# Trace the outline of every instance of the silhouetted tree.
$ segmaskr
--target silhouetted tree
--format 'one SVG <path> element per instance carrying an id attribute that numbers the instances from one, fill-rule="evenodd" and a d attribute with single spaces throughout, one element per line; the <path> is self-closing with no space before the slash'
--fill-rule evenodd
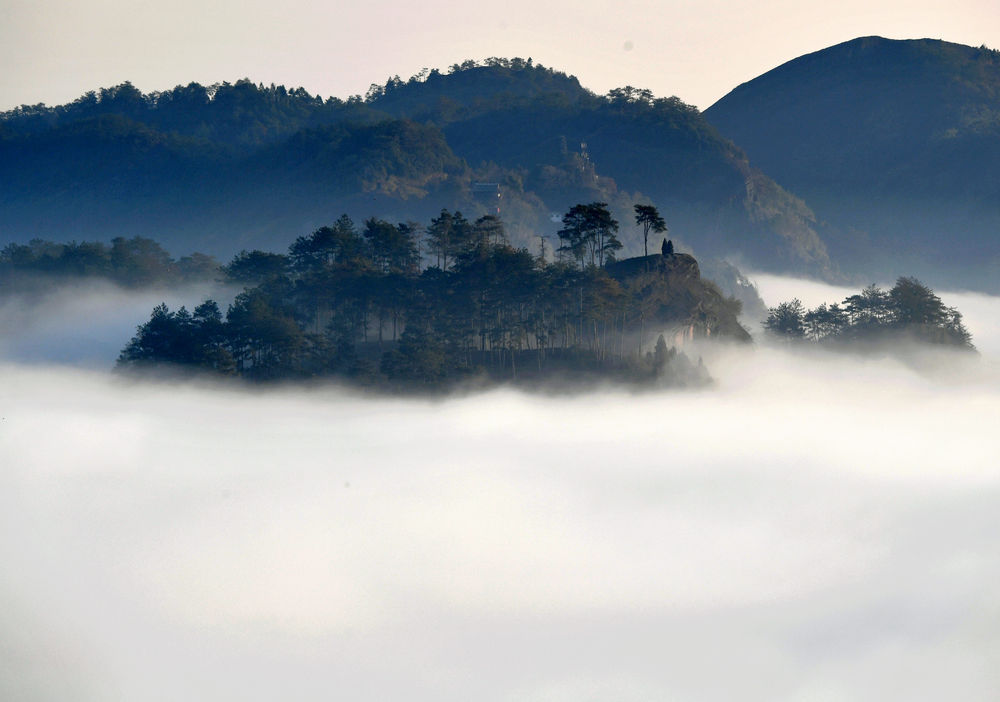
<path id="1" fill-rule="evenodd" d="M 618 222 L 612 218 L 606 203 L 595 202 L 586 205 L 582 204 L 574 205 L 562 218 L 563 227 L 558 233 L 560 239 L 563 243 L 558 250 L 568 252 L 582 265 L 588 253 L 591 265 L 603 266 L 606 259 L 613 258 L 613 253 L 623 247 L 615 235 L 619 226 Z"/>
<path id="2" fill-rule="evenodd" d="M 119 237 L 112 239 L 112 247 L 110 253 L 110 260 L 113 273 L 118 281 L 127 285 L 147 284 L 171 278 L 173 270 L 173 261 L 169 254 L 154 240 L 137 236 L 130 239 Z"/>
<path id="3" fill-rule="evenodd" d="M 922 325 L 936 326 L 942 324 L 947 318 L 947 309 L 938 296 L 934 294 L 932 290 L 915 278 L 909 277 L 900 277 L 888 294 L 888 300 L 894 322 L 899 326 Z"/>
<path id="4" fill-rule="evenodd" d="M 911 277 L 901 277 L 888 293 L 873 285 L 866 286 L 861 292 L 845 299 L 846 309 L 837 304 L 823 304 L 803 314 L 798 299 L 771 309 L 764 325 L 768 331 L 778 335 L 795 337 L 806 335 L 817 341 L 839 340 L 888 342 L 902 340 L 916 341 L 972 349 L 971 336 L 963 324 L 961 314 L 955 309 L 946 307 L 930 288 Z"/>
<path id="5" fill-rule="evenodd" d="M 289 271 L 289 260 L 287 256 L 258 250 L 249 251 L 243 250 L 233 258 L 231 262 L 221 268 L 228 281 L 245 285 L 258 285 L 270 279 L 287 275 Z"/>
<path id="6" fill-rule="evenodd" d="M 767 317 L 763 324 L 765 329 L 771 334 L 788 339 L 801 339 L 805 336 L 804 317 L 805 311 L 801 302 L 796 298 L 789 302 L 784 302 L 773 308 L 769 308 Z"/>
<path id="7" fill-rule="evenodd" d="M 661 233 L 667 230 L 667 226 L 655 206 L 649 205 L 642 205 L 636 204 L 634 207 L 636 224 L 642 227 L 644 238 L 644 255 L 648 255 L 648 238 L 650 231 L 657 233 Z"/>
<path id="8" fill-rule="evenodd" d="M 418 256 L 417 243 L 411 229 L 404 225 L 399 227 L 380 219 L 371 218 L 366 220 L 363 235 L 369 246 L 376 272 L 384 273 L 415 274 L 418 264 Z"/>
<path id="9" fill-rule="evenodd" d="M 887 321 L 890 315 L 890 307 L 888 294 L 877 286 L 872 284 L 865 287 L 860 293 L 850 296 L 844 300 L 845 307 L 852 325 L 879 325 Z"/>
<path id="10" fill-rule="evenodd" d="M 847 314 L 838 304 L 828 305 L 824 303 L 815 309 L 806 312 L 803 318 L 804 325 L 809 336 L 815 340 L 819 340 L 839 334 L 847 324 Z"/>
<path id="11" fill-rule="evenodd" d="M 352 220 L 345 214 L 338 219 L 333 226 L 322 227 L 308 236 L 298 237 L 289 250 L 289 256 L 293 268 L 300 273 L 316 272 L 329 269 L 335 266 L 343 268 L 358 268 L 366 265 L 368 258 L 365 242 L 358 234 Z"/>
<path id="12" fill-rule="evenodd" d="M 502 220 L 498 217 L 494 215 L 485 215 L 476 220 L 473 226 L 473 236 L 475 240 L 480 241 L 481 240 L 495 246 L 507 243 L 507 238 L 504 226 Z"/>
<path id="13" fill-rule="evenodd" d="M 225 332 L 217 306 L 213 301 L 207 301 L 197 307 L 193 316 L 183 307 L 172 313 L 165 304 L 158 305 L 151 314 L 149 321 L 138 327 L 136 334 L 123 349 L 118 359 L 118 368 L 126 368 L 175 366 L 190 368 L 204 368 L 228 375 L 236 370 L 233 359 L 226 346 Z"/>
<path id="14" fill-rule="evenodd" d="M 448 270 L 450 260 L 454 260 L 457 255 L 471 247 L 473 243 L 473 227 L 458 210 L 453 214 L 446 209 L 442 209 L 440 215 L 432 220 L 427 229 L 428 246 L 430 253 L 436 256 L 438 266 L 444 271 Z"/>

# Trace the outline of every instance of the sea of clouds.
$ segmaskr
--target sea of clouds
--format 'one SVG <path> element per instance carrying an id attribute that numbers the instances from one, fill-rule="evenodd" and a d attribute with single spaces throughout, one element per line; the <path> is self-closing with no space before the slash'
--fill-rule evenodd
<path id="1" fill-rule="evenodd" d="M 930 355 L 917 362 L 769 348 L 700 350 L 717 383 L 707 391 L 598 392 L 564 398 L 501 390 L 441 400 L 366 397 L 339 388 L 250 390 L 183 383 L 129 383 L 106 370 L 157 299 L 47 298 L 49 324 L 27 324 L 23 307 L 0 307 L 0 506 L 0 700 L 209 700 L 660 701 L 994 700 L 1000 687 L 1000 459 L 1000 298 L 942 294 L 944 301 L 961 309 L 982 353 L 976 358 Z M 842 300 L 846 291 L 761 276 L 757 281 L 768 305 L 797 296 L 808 306 Z M 91 330 L 94 341 L 80 357 L 51 349 Z M 89 326 L 80 306 L 108 315 Z M 100 366 L 95 345 L 113 348 Z"/>

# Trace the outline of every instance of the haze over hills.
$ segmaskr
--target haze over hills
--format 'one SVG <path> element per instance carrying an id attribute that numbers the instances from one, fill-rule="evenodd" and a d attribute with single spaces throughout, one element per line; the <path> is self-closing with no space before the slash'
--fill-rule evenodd
<path id="1" fill-rule="evenodd" d="M 746 151 L 752 161 L 811 206 L 820 218 L 841 231 L 836 240 L 826 240 L 831 254 L 842 270 L 889 278 L 902 273 L 916 273 L 932 281 L 997 291 L 1000 269 L 1000 52 L 934 40 L 893 40 L 866 36 L 798 58 L 738 87 L 704 112 L 707 119 Z"/>
<path id="2" fill-rule="evenodd" d="M 0 118 L 0 508 L 0 701 L 327 700 L 413 700 L 499 702 L 573 700 L 744 702 L 811 700 L 996 702 L 1000 476 L 995 415 L 1000 403 L 1000 296 L 936 294 L 912 278 L 859 290 L 773 275 L 758 276 L 772 310 L 763 327 L 738 318 L 739 305 L 709 283 L 706 252 L 741 253 L 764 267 L 823 273 L 845 243 L 683 102 L 625 89 L 598 98 L 558 72 L 500 62 L 378 86 L 365 97 L 341 102 L 250 82 L 145 95 L 126 85 L 60 108 L 31 107 Z M 630 221 L 635 201 L 654 203 L 697 257 L 654 238 L 647 257 Z M 553 234 L 568 203 L 611 202 L 629 248 L 617 249 L 603 208 L 584 203 L 563 225 L 569 261 L 538 257 L 536 232 Z M 77 242 L 3 246 L 15 234 Z M 499 185 L 505 224 L 517 249 L 491 217 Z M 272 6 L 294 28 L 297 8 Z"/>
<path id="3" fill-rule="evenodd" d="M 623 224 L 624 256 L 642 253 L 641 233 L 631 226 L 632 204 L 651 201 L 662 210 L 673 235 L 702 256 L 736 255 L 766 269 L 828 274 L 829 259 L 809 208 L 756 169 L 695 110 L 675 98 L 655 99 L 646 91 L 625 88 L 601 98 L 582 88 L 576 78 L 520 60 L 491 59 L 484 65 L 470 62 L 403 81 L 395 77 L 362 98 L 322 100 L 301 90 L 259 86 L 248 81 L 207 87 L 193 84 L 162 93 L 143 94 L 129 84 L 88 94 L 68 105 L 22 107 L 0 117 L 0 234 L 5 240 L 50 239 L 105 239 L 136 234 L 153 237 L 173 251 L 201 250 L 226 258 L 242 248 L 283 248 L 291 239 L 332 221 L 340 214 L 425 222 L 445 206 L 475 216 L 495 209 L 496 200 L 476 190 L 476 182 L 499 183 L 504 218 L 515 244 L 538 248 L 538 234 L 554 238 L 558 217 L 574 202 L 607 201 Z"/>

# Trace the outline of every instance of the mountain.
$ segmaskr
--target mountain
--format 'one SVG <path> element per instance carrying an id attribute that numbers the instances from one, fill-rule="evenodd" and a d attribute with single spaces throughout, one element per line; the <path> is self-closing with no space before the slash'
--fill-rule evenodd
<path id="1" fill-rule="evenodd" d="M 795 194 L 806 199 L 822 221 L 830 222 L 842 235 L 827 241 L 831 255 L 842 269 L 890 279 L 902 273 L 916 273 L 935 283 L 998 290 L 1000 268 L 1000 52 L 934 40 L 894 40 L 867 36 L 797 58 L 738 87 L 704 112 L 707 120 L 744 149 L 754 163 Z"/>
<path id="2" fill-rule="evenodd" d="M 247 80 L 210 86 L 194 84 L 145 95 L 127 83 L 90 93 L 64 107 L 26 106 L 0 115 L 0 238 L 16 240 L 150 236 L 174 251 L 197 249 L 226 258 L 242 248 L 269 248 L 328 223 L 343 211 L 360 220 L 373 215 L 392 221 L 426 221 L 444 206 L 475 216 L 500 209 L 515 244 L 537 248 L 541 235 L 553 250 L 561 214 L 576 202 L 607 201 L 622 224 L 623 256 L 643 252 L 641 232 L 632 224 L 634 204 L 651 202 L 661 209 L 674 239 L 703 256 L 736 256 L 763 268 L 827 274 L 832 269 L 812 210 L 749 163 L 743 152 L 718 134 L 697 110 L 674 98 L 659 99 L 629 86 L 599 97 L 583 88 L 574 77 L 518 59 L 491 59 L 373 86 L 366 97 L 322 100 L 301 89 L 256 85 Z"/>
<path id="3" fill-rule="evenodd" d="M 387 114 L 440 124 L 463 120 L 487 112 L 525 104 L 539 98 L 571 104 L 594 98 L 593 94 L 582 86 L 576 77 L 557 71 L 534 65 L 531 60 L 493 58 L 481 64 L 471 61 L 452 66 L 447 74 L 434 70 L 405 82 L 395 78 L 388 80 L 384 86 L 373 85 L 366 99 L 366 103 Z"/>
<path id="4" fill-rule="evenodd" d="M 585 174 L 598 184 L 603 176 L 611 178 L 606 197 L 614 199 L 616 191 L 626 193 L 634 200 L 650 200 L 662 210 L 672 231 L 689 246 L 709 256 L 738 255 L 760 267 L 821 271 L 828 266 L 827 251 L 814 226 L 814 217 L 808 207 L 752 166 L 740 150 L 719 136 L 696 109 L 676 100 L 618 96 L 577 101 L 574 105 L 542 98 L 513 108 L 495 110 L 442 127 L 454 149 L 472 162 L 492 162 L 524 172 L 525 186 L 537 192 L 559 212 L 572 204 L 582 183 L 560 183 L 558 169 Z M 633 239 L 630 251 L 638 253 L 640 241 Z"/>
<path id="5" fill-rule="evenodd" d="M 440 127 L 454 150 L 471 164 L 494 165 L 517 172 L 519 186 L 540 196 L 554 213 L 561 213 L 586 194 L 616 204 L 623 220 L 631 219 L 631 205 L 637 201 L 652 201 L 664 211 L 671 229 L 685 244 L 711 256 L 737 255 L 763 268 L 829 273 L 829 259 L 811 209 L 750 164 L 743 152 L 718 134 L 697 110 L 676 98 L 655 98 L 647 91 L 626 86 L 599 97 L 584 89 L 574 77 L 516 60 L 491 59 L 484 65 L 453 66 L 449 75 L 431 73 L 423 83 L 391 81 L 369 99 L 371 107 L 400 117 L 427 119 Z M 628 231 L 624 237 L 627 252 L 638 254 L 642 246 L 636 232 Z"/>

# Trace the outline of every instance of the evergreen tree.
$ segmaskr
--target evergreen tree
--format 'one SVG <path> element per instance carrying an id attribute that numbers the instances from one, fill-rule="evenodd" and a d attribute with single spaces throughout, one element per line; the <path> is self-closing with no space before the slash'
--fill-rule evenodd
<path id="1" fill-rule="evenodd" d="M 769 308 L 767 317 L 763 324 L 766 331 L 775 336 L 791 340 L 804 338 L 805 334 L 804 318 L 805 312 L 801 301 L 796 298 L 789 302 L 784 302 L 773 308 Z"/>
<path id="2" fill-rule="evenodd" d="M 442 209 L 440 215 L 432 220 L 427 229 L 428 246 L 430 253 L 436 257 L 438 267 L 445 271 L 449 269 L 449 261 L 453 261 L 459 254 L 474 246 L 474 232 L 473 227 L 459 210 L 453 214 L 446 209 Z"/>
<path id="3" fill-rule="evenodd" d="M 256 250 L 250 251 L 242 250 L 231 262 L 220 268 L 228 281 L 245 285 L 257 285 L 273 278 L 288 275 L 290 263 L 288 257 L 283 255 Z"/>
<path id="4" fill-rule="evenodd" d="M 337 267 L 344 268 L 362 268 L 368 263 L 368 256 L 365 242 L 358 234 L 352 220 L 345 213 L 333 225 L 320 228 L 310 235 L 297 238 L 289 250 L 289 257 L 293 269 L 300 273 L 313 273 Z"/>
<path id="5" fill-rule="evenodd" d="M 606 203 L 596 202 L 588 204 L 576 204 L 562 218 L 563 228 L 557 233 L 562 243 L 558 250 L 568 252 L 582 265 L 589 253 L 590 265 L 603 266 L 606 259 L 613 258 L 614 252 L 622 248 L 622 243 L 615 237 L 619 227 L 618 222 L 612 218 Z"/>
<path id="6" fill-rule="evenodd" d="M 651 205 L 644 205 L 636 204 L 634 207 L 636 224 L 642 227 L 644 239 L 644 255 L 648 256 L 648 238 L 650 231 L 657 233 L 661 233 L 666 231 L 667 227 L 657 208 Z"/>

